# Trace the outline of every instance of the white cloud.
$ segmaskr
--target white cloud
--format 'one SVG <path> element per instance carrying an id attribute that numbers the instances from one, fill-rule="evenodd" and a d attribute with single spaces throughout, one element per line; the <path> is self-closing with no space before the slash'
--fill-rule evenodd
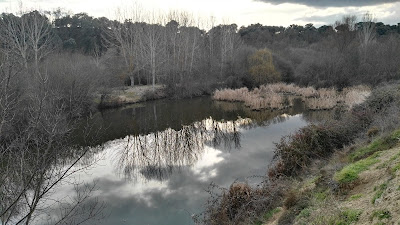
<path id="1" fill-rule="evenodd" d="M 338 7 L 316 8 L 308 6 L 288 3 L 275 5 L 258 1 L 248 0 L 204 0 L 200 1 L 196 0 L 137 0 L 137 3 L 142 5 L 146 10 L 160 10 L 166 12 L 170 10 L 185 10 L 203 18 L 207 19 L 213 16 L 217 19 L 217 23 L 227 22 L 239 24 L 239 26 L 257 23 L 268 25 L 278 25 L 287 26 L 291 24 L 298 24 L 303 25 L 310 22 L 314 23 L 318 25 L 334 23 L 334 20 L 346 14 L 352 14 L 361 15 L 368 11 L 376 15 L 379 21 L 387 23 L 396 23 L 399 18 L 399 13 L 400 3 L 380 4 L 381 5 L 358 7 Z M 125 7 L 132 4 L 132 0 L 118 0 L 114 1 L 104 0 L 24 0 L 23 5 L 27 8 L 38 8 L 44 10 L 51 10 L 59 7 L 70 10 L 74 13 L 85 12 L 96 17 L 104 16 L 112 18 L 117 7 Z M 13 0 L 0 0 L 0 8 L 4 11 L 17 11 L 19 1 Z M 332 18 L 333 21 L 326 21 Z"/>

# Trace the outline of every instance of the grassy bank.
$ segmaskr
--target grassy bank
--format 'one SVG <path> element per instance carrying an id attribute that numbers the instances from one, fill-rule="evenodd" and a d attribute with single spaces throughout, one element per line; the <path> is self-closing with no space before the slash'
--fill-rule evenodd
<path id="1" fill-rule="evenodd" d="M 365 155 L 358 160 L 353 161 L 352 154 L 364 152 L 365 147 L 369 148 L 371 145 L 364 146 L 356 149 L 348 149 L 344 151 L 333 155 L 330 159 L 314 164 L 308 173 L 295 178 L 290 184 L 291 187 L 283 197 L 282 212 L 280 216 L 270 219 L 258 219 L 264 224 L 400 224 L 400 149 L 398 141 L 398 131 L 396 134 L 396 143 L 380 150 L 367 157 Z M 391 138 L 390 135 L 383 138 Z"/>
<path id="2" fill-rule="evenodd" d="M 232 184 L 229 188 L 221 190 L 220 195 L 213 195 L 204 216 L 204 224 L 398 224 L 400 219 L 399 205 L 400 201 L 399 173 L 400 169 L 400 133 L 398 129 L 400 125 L 400 84 L 394 84 L 381 86 L 373 90 L 370 96 L 361 104 L 355 105 L 338 120 L 333 119 L 320 124 L 309 125 L 292 134 L 282 138 L 280 142 L 276 144 L 274 160 L 270 166 L 265 180 L 258 186 L 250 186 L 246 184 Z"/>
<path id="3" fill-rule="evenodd" d="M 94 102 L 99 108 L 110 108 L 122 106 L 127 104 L 131 104 L 151 100 L 159 99 L 167 97 L 164 85 L 156 85 L 154 88 L 150 85 L 139 85 L 141 86 L 127 87 L 127 86 L 116 88 L 103 90 L 96 94 L 95 93 Z"/>

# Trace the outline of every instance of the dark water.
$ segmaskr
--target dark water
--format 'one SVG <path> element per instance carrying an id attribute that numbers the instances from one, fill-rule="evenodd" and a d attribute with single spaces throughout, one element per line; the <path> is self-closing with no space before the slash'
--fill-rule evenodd
<path id="1" fill-rule="evenodd" d="M 278 142 L 281 137 L 291 133 L 311 122 L 331 117 L 332 112 L 304 112 L 304 107 L 299 100 L 292 108 L 282 111 L 252 111 L 237 103 L 215 102 L 206 97 L 176 101 L 170 100 L 163 100 L 133 105 L 118 109 L 104 111 L 94 115 L 92 119 L 82 122 L 82 128 L 74 137 L 74 142 L 79 145 L 93 145 L 104 144 L 104 148 L 94 148 L 78 168 L 91 165 L 73 175 L 70 179 L 84 183 L 96 183 L 96 189 L 91 196 L 105 202 L 107 217 L 102 224 L 163 224 L 168 225 L 193 224 L 192 215 L 202 212 L 208 196 L 206 190 L 211 182 L 223 187 L 227 187 L 236 180 L 245 181 L 251 184 L 256 184 L 264 174 L 273 156 L 274 142 Z M 52 193 L 51 199 L 64 198 L 74 192 L 74 186 L 65 182 Z M 90 129 L 83 129 L 89 123 Z"/>

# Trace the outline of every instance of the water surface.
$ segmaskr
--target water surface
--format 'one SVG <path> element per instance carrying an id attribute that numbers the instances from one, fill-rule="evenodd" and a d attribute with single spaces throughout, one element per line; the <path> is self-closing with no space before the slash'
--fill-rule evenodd
<path id="1" fill-rule="evenodd" d="M 103 148 L 94 148 L 83 161 L 82 166 L 94 164 L 70 177 L 83 183 L 96 183 L 96 190 L 92 196 L 101 200 L 108 206 L 105 210 L 107 217 L 102 223 L 106 224 L 174 224 L 193 224 L 192 216 L 202 211 L 208 197 L 207 189 L 211 182 L 222 187 L 227 187 L 236 180 L 244 181 L 254 185 L 264 176 L 273 156 L 274 142 L 278 142 L 282 136 L 292 133 L 318 118 L 331 117 L 330 112 L 304 112 L 304 107 L 300 101 L 296 102 L 293 108 L 282 111 L 251 111 L 238 103 L 216 102 L 206 97 L 186 100 L 162 100 L 140 104 L 131 105 L 123 108 L 103 111 L 94 115 L 92 119 L 82 123 L 82 129 L 75 134 L 74 142 L 79 145 L 90 145 L 95 146 L 101 144 Z M 64 198 L 74 193 L 74 186 L 65 182 L 52 194 L 52 199 Z M 83 129 L 85 124 L 90 124 L 90 131 Z"/>

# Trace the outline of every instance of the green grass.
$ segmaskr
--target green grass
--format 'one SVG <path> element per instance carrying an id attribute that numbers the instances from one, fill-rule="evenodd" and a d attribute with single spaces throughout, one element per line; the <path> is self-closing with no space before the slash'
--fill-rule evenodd
<path id="1" fill-rule="evenodd" d="M 257 221 L 252 224 L 254 225 L 261 225 L 264 223 L 260 220 L 257 220 Z"/>
<path id="2" fill-rule="evenodd" d="M 329 223 L 329 224 L 336 225 L 349 225 L 353 223 L 358 221 L 362 211 L 359 210 L 347 209 L 343 211 L 342 211 L 337 218 L 332 219 Z"/>
<path id="3" fill-rule="evenodd" d="M 324 192 L 319 192 L 315 193 L 315 199 L 320 202 L 324 201 L 327 197 L 328 195 L 328 191 L 322 191 Z"/>
<path id="4" fill-rule="evenodd" d="M 298 219 L 299 218 L 306 218 L 310 217 L 312 210 L 311 208 L 306 208 L 302 210 L 296 218 Z"/>
<path id="5" fill-rule="evenodd" d="M 376 192 L 372 200 L 373 205 L 377 199 L 379 199 L 387 188 L 388 183 L 386 182 L 382 184 L 378 187 L 376 187 L 375 186 L 374 191 L 376 191 Z"/>
<path id="6" fill-rule="evenodd" d="M 378 218 L 380 220 L 384 219 L 391 218 L 391 214 L 390 211 L 386 210 L 376 210 L 378 211 L 374 211 L 370 217 L 371 222 L 374 218 Z"/>
<path id="7" fill-rule="evenodd" d="M 358 194 L 350 196 L 349 200 L 356 200 L 362 197 L 364 195 L 360 194 Z"/>
<path id="8" fill-rule="evenodd" d="M 396 164 L 392 169 L 392 170 L 394 173 L 398 171 L 399 169 L 400 171 L 400 163 Z"/>
<path id="9" fill-rule="evenodd" d="M 362 212 L 361 210 L 351 209 L 341 209 L 340 211 L 332 214 L 324 214 L 316 215 L 317 217 L 310 221 L 306 221 L 310 224 L 317 224 L 338 225 L 350 225 L 358 221 Z"/>
<path id="10" fill-rule="evenodd" d="M 340 171 L 336 173 L 334 177 L 336 181 L 343 184 L 348 183 L 350 183 L 358 179 L 360 173 L 364 171 L 369 169 L 370 166 L 375 164 L 380 161 L 377 159 L 375 159 L 379 156 L 379 152 L 365 159 L 357 161 L 357 162 L 349 164 Z"/>
<path id="11" fill-rule="evenodd" d="M 262 220 L 258 220 L 253 223 L 253 225 L 261 225 L 265 222 L 262 221 L 267 221 L 271 219 L 275 214 L 281 211 L 281 209 L 280 208 L 277 208 L 273 209 L 267 212 L 267 213 L 263 215 Z"/>
<path id="12" fill-rule="evenodd" d="M 273 215 L 274 215 L 282 210 L 278 208 L 274 208 L 276 209 L 273 209 L 266 213 L 263 217 L 263 219 L 267 221 L 273 217 Z"/>
<path id="13" fill-rule="evenodd" d="M 387 150 L 394 147 L 398 144 L 400 136 L 400 129 L 391 133 L 391 135 L 374 140 L 373 142 L 366 146 L 358 149 L 354 152 L 350 154 L 349 159 L 350 157 L 350 161 L 354 162 L 354 161 L 365 158 L 371 155 L 376 152 L 380 151 Z"/>
<path id="14" fill-rule="evenodd" d="M 382 148 L 385 148 L 384 143 L 385 142 L 381 139 L 377 139 L 370 144 L 364 147 L 362 147 L 358 149 L 354 152 L 350 154 L 350 161 L 354 162 L 355 161 L 363 158 L 374 153 L 375 152 L 383 150 Z"/>

